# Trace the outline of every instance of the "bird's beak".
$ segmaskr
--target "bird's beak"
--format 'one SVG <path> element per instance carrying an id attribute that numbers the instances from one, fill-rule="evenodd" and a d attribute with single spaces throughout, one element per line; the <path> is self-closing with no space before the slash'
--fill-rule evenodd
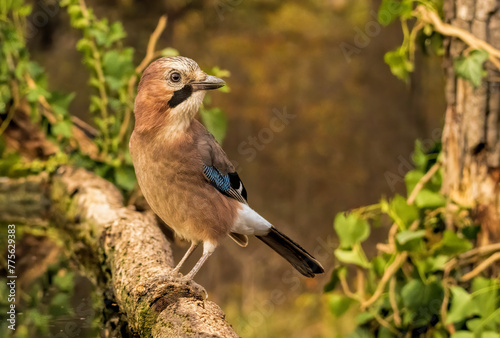
<path id="1" fill-rule="evenodd" d="M 225 82 L 221 79 L 214 76 L 208 75 L 207 75 L 205 79 L 202 81 L 198 81 L 192 82 L 189 84 L 193 87 L 193 91 L 206 90 L 210 90 L 219 88 L 225 85 Z"/>

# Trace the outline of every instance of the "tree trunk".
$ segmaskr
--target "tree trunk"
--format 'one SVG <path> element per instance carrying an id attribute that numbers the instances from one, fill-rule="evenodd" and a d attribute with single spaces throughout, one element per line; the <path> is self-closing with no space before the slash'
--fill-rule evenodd
<path id="1" fill-rule="evenodd" d="M 447 109 L 442 139 L 443 143 L 444 177 L 443 190 L 455 202 L 473 209 L 473 218 L 482 228 L 480 240 L 481 245 L 500 240 L 500 111 L 500 73 L 488 60 L 485 64 L 487 75 L 476 90 L 469 82 L 456 76 L 453 67 L 453 60 L 466 50 L 467 46 L 457 38 L 446 38 L 445 43 L 445 61 Z M 496 48 L 500 48 L 500 7 L 497 0 L 445 0 L 444 13 L 446 22 L 470 32 L 478 38 L 487 42 Z"/>

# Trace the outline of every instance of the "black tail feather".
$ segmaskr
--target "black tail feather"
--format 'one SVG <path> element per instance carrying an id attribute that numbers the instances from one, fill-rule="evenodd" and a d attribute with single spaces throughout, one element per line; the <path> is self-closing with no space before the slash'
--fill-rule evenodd
<path id="1" fill-rule="evenodd" d="M 323 273 L 324 269 L 319 262 L 296 243 L 272 226 L 270 232 L 264 236 L 255 236 L 258 238 L 284 258 L 298 271 L 303 275 L 307 277 L 313 277 L 317 274 Z"/>

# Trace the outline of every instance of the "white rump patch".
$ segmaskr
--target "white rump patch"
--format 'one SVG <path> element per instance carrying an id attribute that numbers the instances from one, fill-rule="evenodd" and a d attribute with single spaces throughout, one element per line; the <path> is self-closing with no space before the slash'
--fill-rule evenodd
<path id="1" fill-rule="evenodd" d="M 237 218 L 234 225 L 233 224 L 232 232 L 245 235 L 260 235 L 260 236 L 268 234 L 269 230 L 272 226 L 269 222 L 248 206 L 248 205 L 241 203 Z"/>

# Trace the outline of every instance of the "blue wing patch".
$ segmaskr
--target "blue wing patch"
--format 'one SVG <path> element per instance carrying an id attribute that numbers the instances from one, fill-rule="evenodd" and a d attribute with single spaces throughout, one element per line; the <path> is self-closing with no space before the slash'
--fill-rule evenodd
<path id="1" fill-rule="evenodd" d="M 247 204 L 247 194 L 246 190 L 237 173 L 235 172 L 224 175 L 215 167 L 205 165 L 203 169 L 205 175 L 212 185 L 218 189 L 222 193 L 243 203 Z"/>
<path id="2" fill-rule="evenodd" d="M 231 187 L 229 175 L 222 175 L 220 171 L 216 168 L 212 166 L 204 166 L 204 173 L 206 176 L 215 187 L 220 191 L 224 193 L 228 193 Z"/>

